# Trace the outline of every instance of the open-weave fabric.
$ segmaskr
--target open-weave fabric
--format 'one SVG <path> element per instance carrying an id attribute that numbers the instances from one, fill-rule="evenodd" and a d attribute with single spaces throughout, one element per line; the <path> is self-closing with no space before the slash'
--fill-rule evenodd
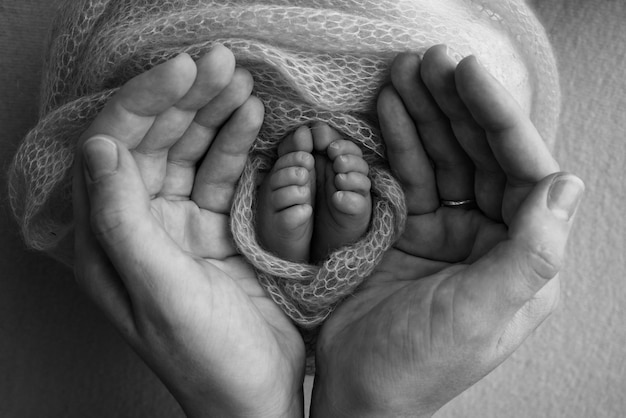
<path id="1" fill-rule="evenodd" d="M 401 50 L 422 53 L 433 44 L 446 43 L 456 59 L 473 53 L 515 96 L 550 145 L 554 141 L 559 104 L 558 80 L 554 60 L 543 30 L 522 0 L 173 0 L 67 0 L 63 4 L 53 30 L 43 78 L 39 122 L 22 143 L 10 171 L 10 200 L 28 246 L 46 251 L 70 265 L 72 261 L 71 169 L 76 141 L 115 90 L 132 77 L 184 51 L 197 58 L 218 42 L 232 49 L 239 64 L 250 70 L 255 80 L 255 92 L 266 106 L 266 119 L 237 190 L 232 213 L 232 231 L 239 249 L 259 271 L 260 281 L 290 317 L 305 328 L 315 327 L 330 313 L 337 302 L 350 293 L 365 279 L 404 227 L 405 212 L 403 192 L 386 167 L 385 152 L 377 124 L 375 105 L 377 93 L 387 78 L 392 58 Z M 257 243 L 254 224 L 256 183 L 260 171 L 268 169 L 276 157 L 276 145 L 298 126 L 317 121 L 325 122 L 362 147 L 366 159 L 371 165 L 374 208 L 370 230 L 359 242 L 338 250 L 317 266 L 289 263 L 266 252 Z"/>

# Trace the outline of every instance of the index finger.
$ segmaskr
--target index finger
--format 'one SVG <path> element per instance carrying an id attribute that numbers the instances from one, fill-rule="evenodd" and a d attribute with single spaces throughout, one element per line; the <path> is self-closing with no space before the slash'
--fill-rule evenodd
<path id="1" fill-rule="evenodd" d="M 473 55 L 462 60 L 458 65 L 455 75 L 458 92 L 461 98 L 478 124 L 484 129 L 490 146 L 499 164 L 506 174 L 508 182 L 513 185 L 524 185 L 537 182 L 549 174 L 559 171 L 559 166 L 552 156 L 543 139 L 529 118 L 520 107 L 516 101 L 500 83 L 480 64 Z"/>

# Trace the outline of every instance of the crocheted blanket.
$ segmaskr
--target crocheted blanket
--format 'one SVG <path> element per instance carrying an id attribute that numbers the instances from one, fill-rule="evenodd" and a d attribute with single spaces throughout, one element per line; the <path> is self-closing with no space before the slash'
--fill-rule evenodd
<path id="1" fill-rule="evenodd" d="M 9 190 L 11 204 L 28 246 L 47 252 L 68 264 L 72 264 L 71 169 L 76 141 L 117 88 L 137 74 L 184 51 L 197 58 L 218 42 L 232 49 L 239 64 L 250 70 L 255 80 L 255 93 L 266 106 L 265 122 L 252 151 L 232 207 L 232 231 L 240 252 L 257 268 L 262 285 L 291 318 L 304 328 L 313 328 L 324 320 L 340 300 L 354 291 L 371 272 L 403 228 L 406 212 L 401 188 L 389 172 L 377 122 L 375 102 L 378 90 L 388 79 L 388 68 L 394 56 L 401 51 L 423 52 L 433 44 L 446 43 L 457 59 L 473 53 L 509 90 L 528 113 L 550 146 L 554 140 L 559 108 L 559 91 L 555 62 L 542 27 L 522 0 L 65 0 L 52 32 L 43 75 L 39 124 L 25 137 L 10 169 Z M 257 174 L 269 168 L 276 157 L 276 146 L 285 135 L 299 126 L 316 121 L 325 122 L 362 147 L 366 161 L 371 165 L 374 207 L 371 228 L 359 242 L 336 251 L 319 265 L 296 264 L 282 260 L 264 251 L 257 242 L 254 221 Z"/>

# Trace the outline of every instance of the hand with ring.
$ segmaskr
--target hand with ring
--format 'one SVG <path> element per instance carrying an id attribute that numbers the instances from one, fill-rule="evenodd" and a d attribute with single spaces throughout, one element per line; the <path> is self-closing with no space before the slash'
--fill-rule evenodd
<path id="1" fill-rule="evenodd" d="M 392 83 L 379 96 L 379 116 L 391 168 L 405 190 L 408 212 L 407 229 L 364 285 L 335 310 L 323 326 L 318 341 L 312 417 L 352 416 L 369 417 L 429 416 L 495 368 L 509 356 L 552 311 L 560 298 L 558 277 L 570 228 L 584 188 L 577 176 L 558 172 L 559 168 L 533 124 L 505 89 L 471 56 L 456 64 L 447 54 L 444 46 L 432 47 L 421 60 L 416 54 L 400 54 L 390 70 Z"/>

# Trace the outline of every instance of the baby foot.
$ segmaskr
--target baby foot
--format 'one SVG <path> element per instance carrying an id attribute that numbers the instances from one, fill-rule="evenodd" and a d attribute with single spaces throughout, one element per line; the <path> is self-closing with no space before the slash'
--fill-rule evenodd
<path id="1" fill-rule="evenodd" d="M 325 124 L 318 124 L 312 129 L 302 127 L 280 144 L 278 151 L 279 158 L 260 186 L 257 210 L 257 228 L 260 242 L 266 249 L 287 260 L 301 262 L 317 262 L 323 259 L 333 250 L 356 241 L 367 231 L 371 216 L 371 183 L 367 176 L 369 169 L 358 146 L 350 141 L 341 139 L 338 133 Z"/>
<path id="2" fill-rule="evenodd" d="M 311 258 L 313 262 L 321 261 L 332 251 L 356 241 L 367 231 L 371 217 L 372 207 L 370 191 L 371 183 L 368 177 L 369 167 L 363 158 L 360 148 L 351 141 L 342 139 L 338 133 L 327 125 L 319 122 L 312 128 L 314 147 L 317 152 L 315 160 L 316 168 L 317 198 L 315 204 L 315 221 L 311 252 Z"/>
<path id="3" fill-rule="evenodd" d="M 310 245 L 313 229 L 313 207 L 315 196 L 315 163 L 312 155 L 313 147 L 313 140 L 309 128 L 303 126 L 290 135 L 279 145 L 278 152 L 279 157 L 272 169 L 261 184 L 258 197 L 257 224 L 257 229 L 261 245 L 281 258 L 296 262 L 309 262 Z"/>

